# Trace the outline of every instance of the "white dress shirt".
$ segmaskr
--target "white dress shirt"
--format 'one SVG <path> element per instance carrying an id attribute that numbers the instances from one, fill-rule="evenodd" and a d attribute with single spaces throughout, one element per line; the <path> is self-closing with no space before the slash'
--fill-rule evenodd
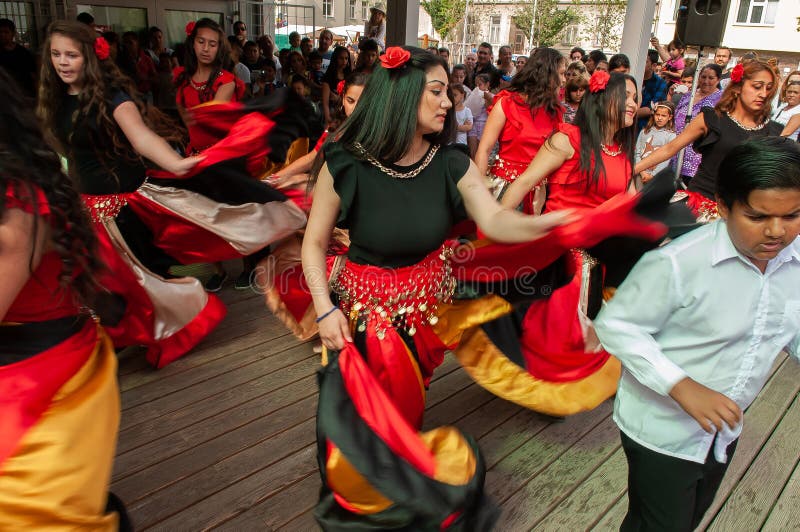
<path id="1" fill-rule="evenodd" d="M 599 338 L 606 350 L 620 359 L 623 369 L 615 402 L 614 420 L 625 434 L 641 445 L 660 453 L 699 463 L 704 463 L 716 434 L 709 434 L 668 395 L 673 386 L 687 376 L 733 400 L 743 409 L 750 405 L 764 385 L 774 360 L 783 348 L 796 358 L 800 349 L 800 237 L 768 263 L 764 274 L 734 247 L 722 220 L 695 230 L 644 256 L 601 311 L 594 323 Z M 718 435 L 713 455 L 721 464 L 727 460 L 726 447 L 741 434 L 741 423 L 732 430 L 726 426 Z"/>

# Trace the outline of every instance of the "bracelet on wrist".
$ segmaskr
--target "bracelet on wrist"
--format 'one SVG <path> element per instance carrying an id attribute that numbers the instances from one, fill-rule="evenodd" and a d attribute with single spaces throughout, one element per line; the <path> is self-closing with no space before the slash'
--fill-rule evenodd
<path id="1" fill-rule="evenodd" d="M 316 318 L 315 323 L 319 323 L 324 319 L 330 315 L 339 308 L 337 306 L 333 306 L 330 310 L 326 312 L 322 315 Z"/>

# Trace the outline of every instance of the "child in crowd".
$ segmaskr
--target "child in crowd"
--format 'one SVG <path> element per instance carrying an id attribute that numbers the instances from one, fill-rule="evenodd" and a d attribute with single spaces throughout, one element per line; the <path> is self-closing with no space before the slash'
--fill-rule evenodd
<path id="1" fill-rule="evenodd" d="M 664 62 L 660 74 L 667 82 L 670 86 L 681 79 L 683 71 L 686 66 L 684 58 L 685 50 L 685 45 L 680 41 L 676 39 L 672 40 L 667 46 L 666 51 L 657 38 L 653 37 L 650 42 L 658 52 L 660 57 Z"/>
<path id="2" fill-rule="evenodd" d="M 716 191 L 721 220 L 705 225 L 643 256 L 593 323 L 604 348 L 622 361 L 623 369 L 613 411 L 628 463 L 628 511 L 620 530 L 694 530 L 711 504 L 735 450 L 742 428 L 742 413 L 761 390 L 779 353 L 785 349 L 790 356 L 800 357 L 800 197 L 800 147 L 793 141 L 778 137 L 765 137 L 738 145 L 723 159 Z"/>
<path id="3" fill-rule="evenodd" d="M 281 81 L 277 79 L 276 64 L 271 60 L 264 60 L 262 66 L 262 70 L 253 72 L 253 93 L 261 95 L 270 94 L 277 89 L 286 87 L 286 85 Z"/>
<path id="4" fill-rule="evenodd" d="M 564 100 L 564 107 L 563 122 L 572 124 L 574 119 L 584 95 L 589 85 L 587 78 L 581 75 L 568 80 L 565 87 Z"/>
<path id="5" fill-rule="evenodd" d="M 467 145 L 467 134 L 473 127 L 473 117 L 469 108 L 465 106 L 466 91 L 464 86 L 460 83 L 451 83 L 450 86 L 457 125 L 457 132 L 455 142 L 457 144 Z"/>
<path id="6" fill-rule="evenodd" d="M 450 81 L 453 83 L 457 83 L 462 85 L 464 89 L 468 97 L 471 91 L 465 84 L 467 77 L 467 73 L 466 66 L 462 64 L 456 64 L 452 69 L 450 76 Z"/>
<path id="7" fill-rule="evenodd" d="M 311 95 L 311 99 L 316 102 L 321 102 L 322 80 L 324 75 L 322 55 L 316 51 L 311 51 L 308 56 L 308 65 L 307 78 L 309 82 Z"/>
<path id="8" fill-rule="evenodd" d="M 670 101 L 663 101 L 654 105 L 653 112 L 646 125 L 639 134 L 635 150 L 635 163 L 637 163 L 657 149 L 673 140 L 676 136 L 674 128 L 674 116 L 675 106 Z M 669 159 L 646 171 L 641 172 L 642 182 L 647 182 L 656 174 L 668 166 Z"/>
<path id="9" fill-rule="evenodd" d="M 473 128 L 467 133 L 470 157 L 474 158 L 475 154 L 477 150 L 482 132 L 488 118 L 487 105 L 491 103 L 493 96 L 490 90 L 490 78 L 488 74 L 478 74 L 475 78 L 476 86 L 465 101 L 465 105 L 470 109 L 473 119 Z"/>

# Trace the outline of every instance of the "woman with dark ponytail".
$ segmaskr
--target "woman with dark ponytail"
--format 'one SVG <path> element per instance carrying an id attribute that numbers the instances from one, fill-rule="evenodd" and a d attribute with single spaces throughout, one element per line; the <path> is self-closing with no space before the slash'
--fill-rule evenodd
<path id="1" fill-rule="evenodd" d="M 467 301 L 454 301 L 458 280 L 485 287 L 488 278 L 517 287 L 520 277 L 545 268 L 569 249 L 631 227 L 627 200 L 605 210 L 614 221 L 590 216 L 574 221 L 568 212 L 529 216 L 501 206 L 491 195 L 469 156 L 452 143 L 456 122 L 449 96 L 446 61 L 417 47 L 389 47 L 367 82 L 358 105 L 336 133 L 336 141 L 324 144 L 325 164 L 320 168 L 302 251 L 303 268 L 324 349 L 317 420 L 319 463 L 324 486 L 314 515 L 324 530 L 490 530 L 495 514 L 483 494 L 484 463 L 474 442 L 454 428 L 437 428 L 421 434 L 427 385 L 446 351 L 479 335 L 462 333 L 467 326 L 477 326 L 509 311 L 511 305 L 494 295 Z M 509 244 L 458 245 L 448 239 L 455 225 L 469 217 L 491 239 Z M 335 227 L 348 228 L 350 237 L 347 259 L 340 268 L 328 268 L 330 236 Z M 466 348 L 461 355 L 480 358 L 483 352 Z"/>
<path id="2" fill-rule="evenodd" d="M 568 271 L 575 273 L 569 283 L 553 291 L 549 298 L 518 305 L 515 311 L 484 327 L 457 349 L 456 356 L 479 384 L 501 397 L 537 411 L 556 416 L 565 416 L 593 408 L 614 394 L 620 374 L 620 362 L 601 349 L 593 334 L 591 322 L 602 300 L 602 279 L 609 274 L 597 259 L 582 249 L 571 251 Z M 515 208 L 531 190 L 547 178 L 547 197 L 544 213 L 573 208 L 588 213 L 600 211 L 604 203 L 626 196 L 631 189 L 635 114 L 638 107 L 635 79 L 625 74 L 598 71 L 594 73 L 573 124 L 560 124 L 557 131 L 550 136 L 528 167 L 508 188 L 501 201 L 506 208 Z M 481 367 L 506 367 L 505 378 L 481 372 Z M 485 354 L 479 360 L 469 355 L 476 350 Z M 671 194 L 671 189 L 664 198 L 664 204 Z M 508 331 L 520 331 L 516 337 Z"/>
<path id="3" fill-rule="evenodd" d="M 0 234 L 0 366 L 0 530 L 78 529 L 117 530 L 118 516 L 107 511 L 108 491 L 119 419 L 119 395 L 116 378 L 116 359 L 112 344 L 90 311 L 99 287 L 95 278 L 104 270 L 97 258 L 97 239 L 81 201 L 69 178 L 62 172 L 61 161 L 44 140 L 35 117 L 8 76 L 0 71 Z"/>

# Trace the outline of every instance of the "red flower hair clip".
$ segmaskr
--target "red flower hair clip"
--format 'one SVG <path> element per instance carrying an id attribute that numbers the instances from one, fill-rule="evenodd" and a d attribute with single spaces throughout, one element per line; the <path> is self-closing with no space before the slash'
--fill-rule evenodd
<path id="1" fill-rule="evenodd" d="M 589 89 L 591 93 L 596 93 L 606 89 L 608 83 L 610 79 L 610 74 L 605 71 L 595 70 L 591 77 L 589 81 Z"/>
<path id="2" fill-rule="evenodd" d="M 398 68 L 406 64 L 411 57 L 411 53 L 399 46 L 396 46 L 387 48 L 385 53 L 380 57 L 380 61 L 383 67 L 389 69 L 393 69 Z"/>
<path id="3" fill-rule="evenodd" d="M 744 74 L 744 70 L 743 66 L 740 62 L 731 70 L 730 77 L 731 81 L 735 83 L 742 81 Z"/>
<path id="4" fill-rule="evenodd" d="M 187 36 L 191 36 L 194 30 L 196 23 L 195 21 L 191 21 L 186 24 L 185 28 L 185 32 Z"/>
<path id="5" fill-rule="evenodd" d="M 108 42 L 102 36 L 95 38 L 94 45 L 94 49 L 95 53 L 99 60 L 105 60 L 109 58 L 110 54 L 110 46 Z"/>
<path id="6" fill-rule="evenodd" d="M 336 90 L 337 94 L 342 95 L 344 92 L 345 84 L 345 80 L 341 80 L 337 85 Z"/>

